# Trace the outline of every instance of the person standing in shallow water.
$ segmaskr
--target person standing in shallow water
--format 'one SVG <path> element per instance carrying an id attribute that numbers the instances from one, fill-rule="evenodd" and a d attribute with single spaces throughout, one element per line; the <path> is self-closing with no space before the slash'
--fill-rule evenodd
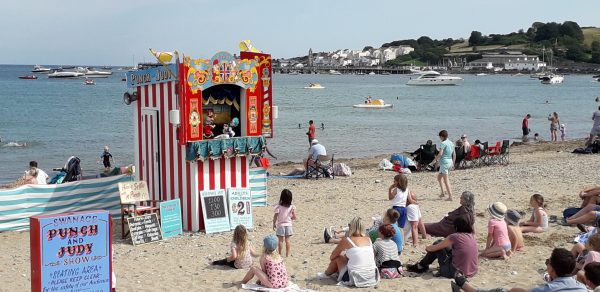
<path id="1" fill-rule="evenodd" d="M 312 139 L 313 141 L 316 137 L 316 132 L 313 120 L 310 120 L 309 123 L 309 128 L 307 133 L 306 133 L 308 136 L 309 147 L 312 146 Z"/>
<path id="2" fill-rule="evenodd" d="M 548 121 L 549 119 L 550 123 L 551 141 L 556 142 L 557 140 L 557 133 L 559 129 L 560 120 L 557 112 L 554 112 L 548 116 Z"/>
<path id="3" fill-rule="evenodd" d="M 445 186 L 448 196 L 447 201 L 452 201 L 452 191 L 451 186 L 449 180 L 449 171 L 453 166 L 456 159 L 455 149 L 454 145 L 448 138 L 448 133 L 445 129 L 439 132 L 439 137 L 442 142 L 441 144 L 440 151 L 436 157 L 439 165 L 439 172 L 437 178 L 441 191 L 440 198 L 445 198 L 444 187 Z"/>
<path id="4" fill-rule="evenodd" d="M 528 140 L 528 135 L 530 132 L 529 126 L 528 121 L 529 123 L 529 118 L 531 118 L 531 116 L 529 113 L 523 118 L 522 125 L 522 135 L 523 133 L 522 140 L 523 142 L 527 142 Z"/>

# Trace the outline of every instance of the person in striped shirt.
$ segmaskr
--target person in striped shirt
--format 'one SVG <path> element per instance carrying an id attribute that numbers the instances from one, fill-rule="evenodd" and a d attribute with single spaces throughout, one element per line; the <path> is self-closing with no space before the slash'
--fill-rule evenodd
<path id="1" fill-rule="evenodd" d="M 378 268 L 382 268 L 397 267 L 401 266 L 396 243 L 391 238 L 396 234 L 395 230 L 391 224 L 382 224 L 379 228 L 379 238 L 373 243 L 373 247 L 375 255 L 376 260 L 376 264 Z"/>

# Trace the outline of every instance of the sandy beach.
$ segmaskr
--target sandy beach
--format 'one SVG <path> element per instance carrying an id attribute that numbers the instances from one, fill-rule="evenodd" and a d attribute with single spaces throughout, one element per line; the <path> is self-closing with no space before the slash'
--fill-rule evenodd
<path id="1" fill-rule="evenodd" d="M 583 144 L 580 140 L 560 143 L 547 143 L 512 147 L 509 166 L 491 166 L 450 172 L 450 180 L 454 190 L 455 202 L 447 202 L 438 198 L 439 190 L 435 173 L 428 172 L 409 174 L 409 188 L 416 193 L 425 222 L 438 222 L 446 213 L 458 207 L 458 195 L 467 189 L 476 195 L 476 231 L 479 247 L 484 248 L 488 216 L 485 210 L 488 204 L 499 200 L 512 209 L 528 212 L 524 218 L 529 218 L 528 201 L 533 193 L 543 194 L 548 204 L 548 214 L 560 216 L 562 210 L 569 206 L 579 206 L 581 202 L 577 195 L 581 188 L 598 183 L 597 167 L 600 163 L 600 155 L 576 155 L 569 152 Z M 292 190 L 299 218 L 294 224 L 295 234 L 292 238 L 292 256 L 286 259 L 286 266 L 292 281 L 301 287 L 324 291 L 334 291 L 346 289 L 337 286 L 333 280 L 318 280 L 315 273 L 325 270 L 333 245 L 323 243 L 323 227 L 345 225 L 354 216 L 365 218 L 370 227 L 372 216 L 381 215 L 388 208 L 387 189 L 396 173 L 377 170 L 377 163 L 388 155 L 371 158 L 350 159 L 345 161 L 354 171 L 354 176 L 315 180 L 295 179 L 268 179 L 269 205 L 276 205 L 282 188 Z M 129 240 L 121 240 L 119 221 L 114 221 L 114 269 L 117 276 L 117 291 L 200 291 L 237 290 L 232 282 L 241 280 L 246 271 L 210 266 L 209 262 L 226 256 L 227 248 L 232 236 L 231 232 L 218 234 L 190 233 L 161 242 L 134 247 Z M 541 234 L 525 235 L 526 250 L 517 253 L 507 261 L 481 259 L 478 274 L 469 281 L 480 287 L 531 287 L 543 282 L 544 262 L 554 247 L 572 248 L 571 242 L 578 230 L 574 227 L 566 227 L 551 223 L 548 232 Z M 29 232 L 0 232 L 0 277 L 5 279 L 0 291 L 30 291 Z M 450 279 L 434 278 L 430 272 L 422 275 L 391 280 L 382 280 L 376 288 L 380 291 L 450 291 Z M 272 206 L 255 208 L 255 229 L 249 234 L 256 248 L 261 249 L 264 235 L 275 233 L 271 228 L 272 210 Z M 432 237 L 414 249 L 409 243 L 400 257 L 403 264 L 411 263 L 423 257 L 425 245 L 436 240 Z M 299 165 L 285 163 L 271 167 L 270 173 L 286 172 Z"/>

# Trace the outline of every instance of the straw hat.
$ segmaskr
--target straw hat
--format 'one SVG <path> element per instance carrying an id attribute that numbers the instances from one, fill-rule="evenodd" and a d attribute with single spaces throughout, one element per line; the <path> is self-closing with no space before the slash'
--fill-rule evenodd
<path id="1" fill-rule="evenodd" d="M 521 218 L 521 215 L 515 210 L 509 210 L 506 212 L 505 219 L 510 225 L 517 226 L 519 225 L 519 222 Z"/>
<path id="2" fill-rule="evenodd" d="M 500 202 L 496 202 L 489 205 L 488 206 L 488 211 L 492 217 L 496 218 L 497 219 L 504 219 L 504 217 L 507 211 L 507 207 L 502 203 Z"/>

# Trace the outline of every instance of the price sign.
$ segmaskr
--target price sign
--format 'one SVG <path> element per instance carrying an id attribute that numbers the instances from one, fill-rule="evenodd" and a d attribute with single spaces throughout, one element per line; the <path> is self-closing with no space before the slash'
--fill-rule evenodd
<path id="1" fill-rule="evenodd" d="M 167 238 L 183 234 L 182 227 L 181 208 L 179 199 L 175 199 L 167 201 L 160 202 L 160 209 L 162 228 L 162 237 Z"/>
<path id="2" fill-rule="evenodd" d="M 253 229 L 253 224 L 251 194 L 250 189 L 244 188 L 245 189 L 231 188 L 227 190 L 228 196 L 228 206 L 230 206 L 229 211 L 231 229 L 233 229 L 238 225 L 244 225 L 248 229 Z"/>
<path id="3" fill-rule="evenodd" d="M 226 231 L 230 231 L 230 225 L 229 218 L 226 206 L 225 191 L 223 190 L 212 190 L 208 191 L 200 191 L 204 222 L 206 233 L 210 233 Z"/>

